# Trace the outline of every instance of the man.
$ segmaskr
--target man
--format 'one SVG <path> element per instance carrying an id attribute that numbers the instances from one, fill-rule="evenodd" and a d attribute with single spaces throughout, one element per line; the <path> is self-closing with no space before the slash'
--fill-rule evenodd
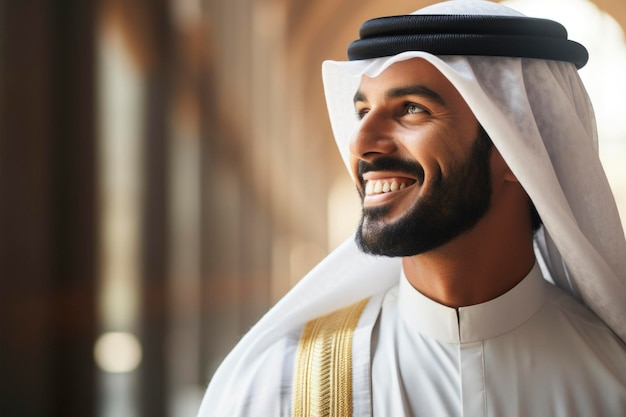
<path id="1" fill-rule="evenodd" d="M 410 16 L 375 19 L 362 25 L 361 38 L 349 47 L 350 62 L 325 62 L 323 72 L 330 119 L 338 146 L 362 199 L 363 215 L 355 239 L 345 243 L 313 270 L 248 333 L 215 374 L 200 411 L 200 416 L 423 416 L 620 416 L 626 411 L 626 246 L 615 205 L 595 151 L 595 127 L 589 100 L 575 70 L 587 60 L 585 48 L 567 39 L 563 27 L 551 21 L 529 19 L 503 6 L 479 0 L 459 0 L 428 7 Z"/>

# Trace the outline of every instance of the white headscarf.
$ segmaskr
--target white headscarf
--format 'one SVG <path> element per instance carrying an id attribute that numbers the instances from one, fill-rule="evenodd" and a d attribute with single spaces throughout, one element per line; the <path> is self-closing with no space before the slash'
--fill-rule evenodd
<path id="1" fill-rule="evenodd" d="M 323 81 L 333 132 L 344 161 L 348 161 L 348 145 L 358 123 L 353 106 L 353 97 L 364 73 L 373 78 L 395 62 L 413 58 L 422 58 L 434 65 L 458 90 L 536 206 L 544 225 L 535 238 L 537 258 L 548 278 L 591 308 L 622 340 L 626 341 L 626 243 L 615 203 L 597 154 L 597 138 L 593 109 L 573 63 L 520 58 L 445 56 L 435 56 L 425 52 L 411 51 L 390 57 L 348 62 L 325 61 L 323 65 Z M 225 360 L 214 376 L 201 408 L 209 415 L 222 403 L 224 393 L 237 392 L 237 378 L 262 351 L 288 332 L 314 318 L 390 288 L 398 282 L 402 259 L 370 256 L 359 252 L 352 237 L 332 253 L 308 274 L 251 329 Z M 523 15 L 504 6 L 481 0 L 456 0 L 431 6 L 414 13 L 429 14 Z"/>

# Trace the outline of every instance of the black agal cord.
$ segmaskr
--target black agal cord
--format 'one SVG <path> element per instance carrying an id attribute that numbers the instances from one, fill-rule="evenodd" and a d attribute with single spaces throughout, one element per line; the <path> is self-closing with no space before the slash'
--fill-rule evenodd
<path id="1" fill-rule="evenodd" d="M 562 25 L 551 20 L 525 17 L 469 15 L 405 15 L 378 18 L 366 21 L 360 28 L 360 39 L 351 43 L 348 49 L 348 60 L 356 60 L 390 56 L 409 51 L 424 51 L 436 55 L 474 55 L 533 58 L 571 62 L 578 68 L 582 68 L 588 60 L 588 53 L 584 46 L 567 39 L 567 31 Z"/>

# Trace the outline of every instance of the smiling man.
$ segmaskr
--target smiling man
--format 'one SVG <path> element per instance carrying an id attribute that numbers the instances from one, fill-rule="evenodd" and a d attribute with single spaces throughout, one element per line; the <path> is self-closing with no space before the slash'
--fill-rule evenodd
<path id="1" fill-rule="evenodd" d="M 422 60 L 412 60 L 395 64 L 377 78 L 364 77 L 355 96 L 355 109 L 361 125 L 351 145 L 352 168 L 359 180 L 357 185 L 363 199 L 363 216 L 357 232 L 357 241 L 364 252 L 390 256 L 411 256 L 431 250 L 473 226 L 487 211 L 491 192 L 490 163 L 489 158 L 491 143 L 479 129 L 478 123 L 463 100 L 450 84 L 434 67 Z"/>
<path id="2" fill-rule="evenodd" d="M 620 416 L 626 408 L 626 245 L 613 199 L 597 155 L 595 124 L 590 103 L 576 70 L 588 60 L 585 48 L 567 39 L 566 31 L 556 22 L 527 18 L 506 7 L 480 0 L 458 0 L 430 6 L 411 15 L 380 18 L 363 23 L 358 41 L 348 47 L 349 62 L 324 62 L 323 76 L 330 119 L 337 144 L 362 201 L 363 213 L 354 240 L 347 241 L 309 274 L 243 338 L 213 377 L 199 414 L 205 416 Z"/>
<path id="3" fill-rule="evenodd" d="M 464 100 L 451 84 L 433 65 L 422 59 L 415 58 L 395 63 L 375 78 L 363 76 L 354 101 L 359 126 L 350 144 L 350 165 L 363 201 L 363 214 L 356 235 L 356 241 L 362 251 L 371 254 L 403 258 L 403 269 L 413 287 L 428 297 L 448 306 L 459 307 L 484 302 L 503 294 L 528 274 L 535 262 L 533 250 L 532 205 L 527 195 L 500 155 Z"/>

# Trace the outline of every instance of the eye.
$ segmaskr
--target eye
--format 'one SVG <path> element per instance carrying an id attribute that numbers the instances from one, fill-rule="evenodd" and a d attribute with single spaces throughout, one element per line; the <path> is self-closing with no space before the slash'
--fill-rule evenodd
<path id="1" fill-rule="evenodd" d="M 405 104 L 405 110 L 406 114 L 418 114 L 426 111 L 423 107 L 417 104 L 409 102 L 408 102 L 406 103 Z"/>
<path id="2" fill-rule="evenodd" d="M 358 120 L 362 120 L 367 114 L 369 111 L 369 109 L 367 108 L 363 108 L 361 109 L 356 109 L 356 115 Z"/>

